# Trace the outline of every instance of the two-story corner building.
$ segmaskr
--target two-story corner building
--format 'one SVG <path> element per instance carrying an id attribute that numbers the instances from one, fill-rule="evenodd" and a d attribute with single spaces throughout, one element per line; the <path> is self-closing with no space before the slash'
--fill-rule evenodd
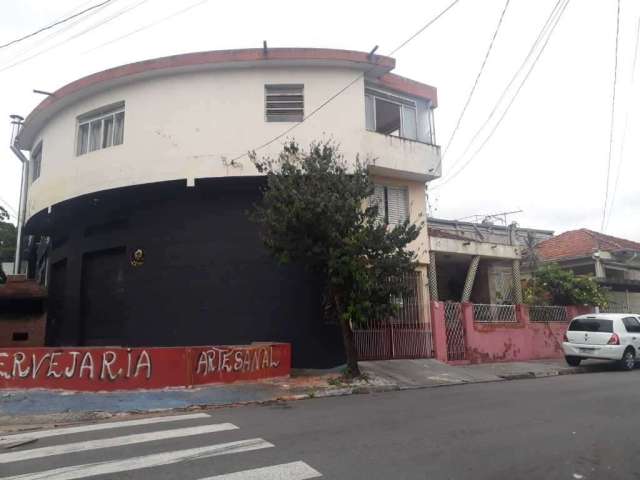
<path id="1" fill-rule="evenodd" d="M 16 139 L 19 148 L 30 152 L 25 234 L 50 239 L 38 264 L 45 265 L 49 293 L 47 339 L 49 345 L 153 345 L 226 344 L 265 340 L 292 342 L 294 366 L 327 366 L 343 361 L 338 327 L 322 322 L 321 287 L 311 274 L 295 266 L 279 267 L 262 246 L 257 227 L 246 214 L 259 199 L 264 181 L 244 153 L 261 146 L 295 124 L 299 124 L 289 135 L 258 150 L 258 155 L 277 156 L 288 137 L 304 147 L 314 140 L 334 139 L 347 159 L 371 158 L 370 171 L 382 200 L 383 212 L 389 223 L 425 220 L 425 183 L 440 176 L 440 154 L 434 138 L 433 111 L 437 104 L 436 88 L 391 73 L 395 65 L 394 58 L 342 50 L 292 48 L 200 52 L 155 59 L 112 68 L 74 81 L 51 94 L 28 115 Z M 428 236 L 425 228 L 413 245 L 420 261 L 419 289 L 427 299 Z M 307 119 L 312 112 L 351 83 L 348 88 Z"/>

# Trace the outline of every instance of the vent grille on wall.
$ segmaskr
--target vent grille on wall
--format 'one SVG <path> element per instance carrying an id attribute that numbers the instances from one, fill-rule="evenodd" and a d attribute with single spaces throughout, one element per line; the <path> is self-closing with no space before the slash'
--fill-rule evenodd
<path id="1" fill-rule="evenodd" d="M 304 117 L 304 100 L 303 85 L 265 85 L 265 102 L 266 120 L 269 122 L 301 122 Z"/>

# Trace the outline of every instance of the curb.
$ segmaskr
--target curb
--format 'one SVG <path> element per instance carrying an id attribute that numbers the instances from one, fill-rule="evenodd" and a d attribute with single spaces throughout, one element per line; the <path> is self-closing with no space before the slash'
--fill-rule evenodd
<path id="1" fill-rule="evenodd" d="M 590 367 L 576 367 L 544 372 L 529 372 L 500 375 L 494 380 L 468 381 L 462 381 L 427 385 L 406 385 L 394 384 L 365 386 L 361 385 L 351 387 L 335 388 L 281 396 L 270 399 L 221 404 L 195 404 L 184 407 L 171 407 L 164 409 L 142 410 L 136 410 L 124 412 L 108 412 L 102 411 L 78 412 L 77 417 L 68 421 L 57 422 L 47 425 L 42 423 L 36 424 L 29 424 L 29 416 L 25 416 L 25 423 L 14 426 L 8 430 L 0 431 L 0 435 L 4 433 L 15 433 L 26 430 L 32 430 L 53 425 L 67 425 L 89 421 L 106 420 L 116 417 L 124 417 L 132 415 L 150 415 L 171 412 L 184 412 L 230 408 L 254 405 L 261 406 L 275 405 L 288 402 L 295 401 L 356 395 L 438 388 L 485 383 L 494 383 L 502 381 L 534 379 L 576 374 L 606 372 L 608 369 L 594 369 Z"/>

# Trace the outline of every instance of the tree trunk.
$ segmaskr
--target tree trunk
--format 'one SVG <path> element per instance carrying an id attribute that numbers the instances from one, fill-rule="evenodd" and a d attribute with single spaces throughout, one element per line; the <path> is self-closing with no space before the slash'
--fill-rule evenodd
<path id="1" fill-rule="evenodd" d="M 345 352 L 346 357 L 347 369 L 345 373 L 346 376 L 352 378 L 362 376 L 358 364 L 358 357 L 353 334 L 350 323 L 343 315 L 340 315 L 340 321 Z"/>

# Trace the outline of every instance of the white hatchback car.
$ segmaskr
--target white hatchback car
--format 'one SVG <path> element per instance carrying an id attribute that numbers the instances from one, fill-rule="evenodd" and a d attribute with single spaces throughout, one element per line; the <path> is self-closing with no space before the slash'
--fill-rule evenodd
<path id="1" fill-rule="evenodd" d="M 622 368 L 628 370 L 633 369 L 636 361 L 640 354 L 640 316 L 633 314 L 590 314 L 576 317 L 571 322 L 564 336 L 563 349 L 567 363 L 572 366 L 578 366 L 582 360 L 587 358 L 617 360 Z"/>

